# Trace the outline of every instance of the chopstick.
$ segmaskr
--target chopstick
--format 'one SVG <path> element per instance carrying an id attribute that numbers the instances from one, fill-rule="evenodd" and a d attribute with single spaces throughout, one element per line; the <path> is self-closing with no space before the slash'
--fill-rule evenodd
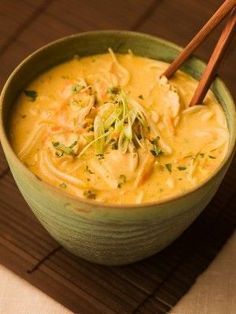
<path id="1" fill-rule="evenodd" d="M 215 73 L 218 66 L 221 61 L 224 54 L 232 36 L 236 22 L 236 9 L 233 9 L 231 13 L 228 21 L 217 43 L 213 52 L 205 69 L 192 99 L 189 105 L 190 107 L 198 104 L 202 103 L 209 88 L 215 76 Z"/>
<path id="2" fill-rule="evenodd" d="M 204 40 L 211 32 L 223 19 L 233 8 L 236 4 L 236 0 L 226 0 L 215 13 L 202 28 L 194 37 L 180 54 L 171 64 L 163 74 L 165 76 L 169 79 L 191 54 Z"/>

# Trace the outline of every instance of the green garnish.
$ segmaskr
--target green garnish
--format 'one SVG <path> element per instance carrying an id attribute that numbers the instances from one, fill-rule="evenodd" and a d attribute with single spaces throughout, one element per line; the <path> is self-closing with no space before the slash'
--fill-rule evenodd
<path id="1" fill-rule="evenodd" d="M 157 157 L 163 153 L 160 147 L 158 147 L 158 142 L 160 138 L 158 135 L 157 137 L 149 142 L 153 145 L 151 150 L 150 151 L 153 155 L 153 156 Z"/>
<path id="2" fill-rule="evenodd" d="M 94 130 L 98 129 L 97 135 L 95 134 L 95 138 L 107 132 L 109 136 L 104 137 L 99 140 L 96 148 L 104 151 L 105 147 L 110 144 L 111 139 L 110 138 L 112 134 L 116 134 L 116 144 L 112 147 L 124 153 L 127 151 L 130 143 L 132 143 L 136 146 L 142 146 L 141 141 L 144 141 L 147 133 L 149 133 L 148 126 L 142 107 L 132 99 L 133 100 L 128 99 L 128 98 L 124 91 L 119 89 L 111 90 L 116 93 L 118 92 L 112 100 L 111 106 L 104 112 L 102 117 L 98 119 L 96 116 L 94 123 Z M 140 141 L 135 139 L 140 137 Z"/>
<path id="3" fill-rule="evenodd" d="M 104 154 L 98 154 L 95 156 L 97 156 L 99 160 L 104 159 Z"/>
<path id="4" fill-rule="evenodd" d="M 178 168 L 177 166 L 178 170 L 183 171 L 187 169 L 187 167 L 183 166 L 178 166 Z"/>
<path id="5" fill-rule="evenodd" d="M 128 95 L 119 87 L 110 87 L 108 91 L 109 100 L 100 104 L 99 114 L 96 115 L 92 123 L 88 128 L 93 128 L 93 133 L 87 143 L 76 157 L 79 158 L 94 144 L 96 155 L 103 160 L 105 151 L 109 148 L 116 149 L 123 153 L 126 153 L 130 147 L 135 147 L 136 150 L 140 147 L 144 147 L 153 133 L 154 135 L 156 131 L 152 125 L 149 125 L 148 114 L 146 114 L 145 109 L 134 99 Z M 163 152 L 158 146 L 158 138 L 152 141 L 151 153 L 157 157 Z"/>
<path id="6" fill-rule="evenodd" d="M 88 128 L 88 132 L 93 132 L 94 131 L 94 127 L 92 126 Z"/>
<path id="7" fill-rule="evenodd" d="M 84 87 L 85 89 L 85 86 L 79 83 L 77 83 L 73 85 L 72 86 L 71 88 L 73 93 L 79 93 Z"/>
<path id="8" fill-rule="evenodd" d="M 211 155 L 208 155 L 208 157 L 212 159 L 216 159 L 217 158 Z"/>
<path id="9" fill-rule="evenodd" d="M 120 93 L 120 88 L 115 86 L 113 87 L 108 88 L 107 92 L 111 94 L 115 94 L 116 95 Z"/>
<path id="10" fill-rule="evenodd" d="M 87 173 L 88 172 L 90 174 L 94 174 L 94 172 L 90 170 L 90 169 L 87 164 L 85 169 Z"/>
<path id="11" fill-rule="evenodd" d="M 86 198 L 91 199 L 96 199 L 96 193 L 95 192 L 91 190 L 86 190 L 88 191 L 84 191 L 84 193 L 83 193 Z"/>
<path id="12" fill-rule="evenodd" d="M 38 95 L 38 93 L 34 90 L 24 90 L 24 94 L 28 97 L 29 97 L 32 102 L 34 102 L 36 99 Z"/>
<path id="13" fill-rule="evenodd" d="M 158 144 L 158 140 L 161 138 L 158 136 L 157 137 L 151 140 L 150 141 L 151 144 L 156 145 Z"/>
<path id="14" fill-rule="evenodd" d="M 126 181 L 126 176 L 122 174 L 119 176 L 119 182 L 117 187 L 120 188 L 123 186 L 124 183 L 125 185 Z"/>
<path id="15" fill-rule="evenodd" d="M 66 189 L 67 187 L 66 183 L 62 182 L 64 183 L 59 184 L 59 187 Z"/>
<path id="16" fill-rule="evenodd" d="M 52 142 L 53 147 L 56 149 L 56 155 L 57 157 L 61 157 L 65 154 L 67 155 L 76 156 L 76 154 L 73 149 L 76 146 L 77 142 L 78 141 L 74 141 L 70 146 L 64 146 L 66 145 L 59 143 L 61 142 Z"/>
<path id="17" fill-rule="evenodd" d="M 95 148 L 97 153 L 97 155 L 103 154 L 104 150 L 105 141 L 105 137 L 103 137 L 104 132 L 105 134 L 105 129 L 103 121 L 101 117 L 100 116 L 96 116 L 94 120 L 94 137 L 98 139 L 97 140 L 94 144 L 95 144 Z"/>
<path id="18" fill-rule="evenodd" d="M 61 144 L 58 142 L 52 142 L 52 145 L 55 147 L 57 147 Z"/>
<path id="19" fill-rule="evenodd" d="M 205 154 L 203 153 L 197 153 L 196 155 L 192 156 L 193 155 L 185 156 L 185 158 L 192 158 L 194 162 L 195 160 L 196 162 L 196 159 L 200 157 L 203 158 L 204 158 Z"/>
<path id="20" fill-rule="evenodd" d="M 170 163 L 166 164 L 165 165 L 166 168 L 171 174 L 172 170 L 172 164 Z"/>
<path id="21" fill-rule="evenodd" d="M 161 149 L 156 147 L 153 149 L 149 151 L 153 154 L 153 156 L 157 157 L 163 153 Z"/>

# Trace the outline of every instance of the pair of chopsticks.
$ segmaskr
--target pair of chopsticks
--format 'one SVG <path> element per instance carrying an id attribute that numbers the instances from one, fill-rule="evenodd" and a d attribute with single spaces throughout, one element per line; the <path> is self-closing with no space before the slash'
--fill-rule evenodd
<path id="1" fill-rule="evenodd" d="M 189 106 L 193 106 L 202 103 L 209 88 L 215 76 L 216 70 L 223 57 L 223 56 L 232 36 L 235 27 L 236 21 L 236 0 L 226 0 L 215 13 L 202 28 L 194 37 L 180 54 L 167 69 L 163 74 L 165 76 L 169 79 L 175 72 L 186 60 L 191 54 L 204 40 L 219 23 L 223 20 L 226 15 L 230 14 L 229 18 L 223 31 L 219 39 L 204 71 L 200 81 L 189 105 Z"/>

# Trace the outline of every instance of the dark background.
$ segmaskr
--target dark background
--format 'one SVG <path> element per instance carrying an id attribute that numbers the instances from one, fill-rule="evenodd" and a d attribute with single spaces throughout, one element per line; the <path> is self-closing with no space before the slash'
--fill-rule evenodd
<path id="1" fill-rule="evenodd" d="M 236 216 L 234 208 L 236 201 L 234 182 L 236 178 L 236 163 L 235 158 L 224 181 L 212 202 L 191 227 L 173 244 L 162 252 L 144 261 L 126 267 L 104 267 L 91 264 L 73 256 L 58 245 L 39 224 L 17 190 L 0 149 L 0 262 L 75 312 L 84 313 L 166 313 L 190 287 L 196 278 L 212 260 L 235 228 Z M 93 0 L 89 1 L 69 0 L 0 0 L 0 89 L 10 73 L 19 62 L 30 53 L 41 46 L 60 37 L 82 31 L 105 29 L 124 29 L 150 33 L 184 46 L 200 28 L 222 2 L 218 0 L 133 0 L 123 1 Z M 234 85 L 236 64 L 235 37 L 221 66 L 219 72 L 235 96 Z M 207 61 L 219 35 L 222 24 L 199 49 L 196 54 Z"/>

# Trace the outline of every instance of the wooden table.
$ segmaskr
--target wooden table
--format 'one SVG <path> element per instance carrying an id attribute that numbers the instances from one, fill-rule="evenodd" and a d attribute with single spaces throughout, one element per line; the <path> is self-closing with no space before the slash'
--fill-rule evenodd
<path id="1" fill-rule="evenodd" d="M 169 247 L 160 253 L 144 261 L 126 267 L 104 267 L 91 264 L 73 256 L 57 244 L 38 223 L 18 191 L 12 178 L 1 151 L 0 152 L 0 265 L 1 284 L 3 278 L 9 278 L 19 287 L 24 287 L 24 292 L 31 287 L 31 296 L 40 293 L 32 287 L 23 284 L 25 280 L 65 306 L 69 310 L 79 313 L 165 313 L 171 309 L 189 289 L 199 275 L 215 257 L 234 230 L 236 221 L 235 207 L 236 197 L 235 193 L 236 165 L 235 158 L 224 181 L 215 197 L 207 208 L 190 228 L 176 241 Z M 209 17 L 222 1 L 212 0 L 189 1 L 185 0 L 131 0 L 125 1 L 89 0 L 0 0 L 0 85 L 2 86 L 9 74 L 22 59 L 37 48 L 53 40 L 69 34 L 88 30 L 109 29 L 127 29 L 150 33 L 176 42 L 183 46 Z M 235 96 L 234 83 L 236 66 L 235 57 L 235 39 L 220 69 L 220 73 Z M 216 41 L 221 26 L 198 51 L 198 55 L 206 61 Z M 43 294 L 42 302 L 54 302 Z M 16 273 L 18 277 L 14 277 L 7 269 Z M 61 308 L 62 312 L 66 313 L 65 308 Z M 27 295 L 22 292 L 25 297 L 26 304 Z M 223 269 L 228 265 L 222 264 Z M 42 312 L 46 313 L 46 306 Z M 180 309 L 177 314 L 182 314 Z"/>

